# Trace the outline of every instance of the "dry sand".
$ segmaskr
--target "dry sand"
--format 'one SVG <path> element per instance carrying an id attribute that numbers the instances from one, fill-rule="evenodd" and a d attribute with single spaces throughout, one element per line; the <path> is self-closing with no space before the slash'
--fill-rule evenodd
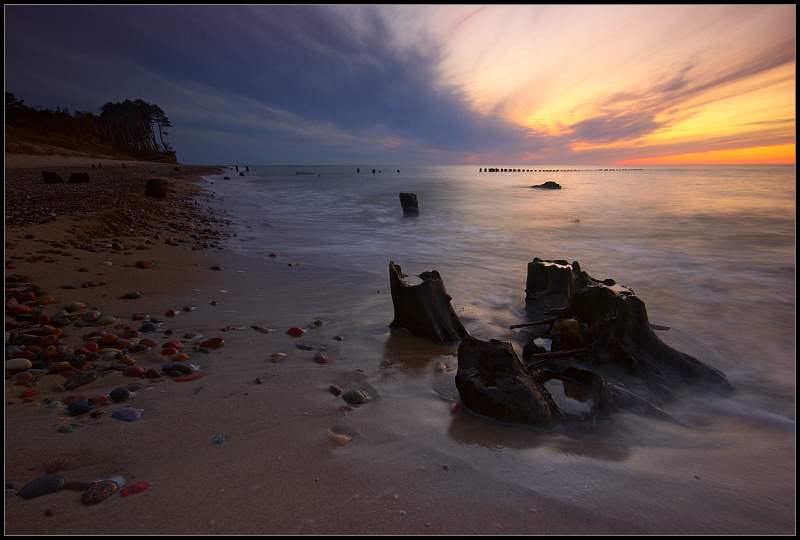
<path id="1" fill-rule="evenodd" d="M 65 490 L 26 501 L 17 496 L 6 500 L 6 534 L 522 534 L 666 532 L 693 530 L 669 516 L 657 517 L 661 494 L 637 497 L 637 508 L 616 508 L 614 496 L 632 465 L 619 447 L 494 425 L 453 408 L 459 400 L 453 384 L 456 348 L 433 345 L 385 327 L 392 318 L 388 284 L 374 284 L 354 272 L 316 267 L 312 261 L 250 260 L 226 246 L 225 216 L 209 216 L 202 202 L 213 196 L 213 182 L 198 177 L 218 169 L 142 164 L 137 167 L 90 169 L 92 184 L 41 186 L 40 169 L 6 169 L 7 205 L 47 204 L 41 192 L 57 187 L 70 202 L 54 217 L 41 212 L 15 216 L 16 225 L 6 229 L 6 274 L 29 274 L 58 302 L 42 308 L 47 315 L 75 300 L 119 318 L 109 331 L 140 326 L 131 316 L 140 311 L 163 321 L 159 331 L 140 335 L 157 340 L 157 347 L 134 356 L 138 366 L 159 367 L 167 358 L 159 354 L 161 344 L 190 332 L 224 339 L 224 346 L 207 353 L 190 353 L 189 362 L 208 375 L 195 381 L 132 379 L 117 371 L 68 393 L 54 391 L 65 378 L 48 373 L 31 385 L 37 396 L 27 400 L 19 398 L 27 386 L 16 386 L 7 374 L 5 404 L 5 476 L 19 487 L 44 475 L 45 469 L 59 457 L 68 461 L 61 473 L 66 479 L 123 477 L 126 482 L 148 482 L 150 489 L 124 498 L 117 494 L 94 506 L 81 505 L 79 492 Z M 111 419 L 110 413 L 122 405 L 107 406 L 109 413 L 68 434 L 56 430 L 71 422 L 64 413 L 48 410 L 43 401 L 106 393 L 137 380 L 146 384 L 127 405 L 143 410 L 140 420 L 129 423 Z M 169 178 L 171 193 L 165 202 L 145 200 L 141 174 Z M 116 208 L 101 208 L 87 216 L 71 212 L 100 197 L 110 198 L 114 189 L 124 195 L 127 214 Z M 351 409 L 328 389 L 332 385 L 365 391 L 371 401 Z M 92 329 L 67 325 L 60 342 L 74 349 Z M 676 463 L 669 474 L 677 486 L 694 481 L 692 464 Z M 380 320 L 363 320 L 361 306 L 384 305 Z M 66 173 L 79 163 L 39 163 Z M 285 334 L 292 325 L 307 328 L 300 339 Z M 157 266 L 144 270 L 133 265 L 137 260 L 154 260 Z M 322 366 L 313 360 L 320 348 L 330 361 Z M 297 349 L 297 341 L 314 344 L 314 352 Z M 113 239 L 125 245 L 124 251 L 108 248 Z M 142 294 L 137 300 L 120 298 L 133 290 Z M 288 356 L 276 364 L 270 356 L 281 351 Z M 87 281 L 104 282 L 96 287 L 81 287 Z M 150 239 L 149 250 L 133 249 Z M 169 236 L 178 240 L 177 246 L 164 243 Z M 216 247 L 189 249 L 203 242 Z M 53 248 L 53 242 L 69 243 L 65 248 Z M 308 328 L 317 319 L 325 324 Z"/>

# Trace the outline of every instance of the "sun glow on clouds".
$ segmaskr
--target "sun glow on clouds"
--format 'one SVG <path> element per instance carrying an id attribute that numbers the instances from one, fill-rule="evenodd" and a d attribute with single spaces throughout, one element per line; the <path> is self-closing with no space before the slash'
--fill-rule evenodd
<path id="1" fill-rule="evenodd" d="M 747 158 L 775 162 L 771 149 L 794 140 L 794 113 L 795 105 L 794 6 L 686 6 L 500 6 L 461 8 L 456 12 L 438 10 L 433 13 L 443 50 L 439 73 L 442 81 L 458 87 L 473 110 L 527 127 L 536 140 L 547 139 L 553 153 L 577 155 L 595 150 L 613 150 L 605 158 L 613 161 L 627 149 L 648 149 L 652 155 L 663 155 L 665 149 L 676 145 L 681 156 L 696 148 L 717 152 L 715 159 L 739 160 L 742 145 L 749 147 Z M 548 155 L 533 151 L 529 156 Z"/>

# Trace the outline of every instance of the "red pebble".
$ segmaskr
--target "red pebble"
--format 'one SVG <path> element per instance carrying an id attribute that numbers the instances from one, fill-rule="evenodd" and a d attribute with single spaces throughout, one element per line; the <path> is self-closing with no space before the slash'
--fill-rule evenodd
<path id="1" fill-rule="evenodd" d="M 151 268 L 155 266 L 155 262 L 148 260 L 141 260 L 143 261 L 138 261 L 134 264 L 138 267 L 143 269 L 147 269 Z"/>
<path id="2" fill-rule="evenodd" d="M 95 352 L 99 350 L 99 345 L 94 341 L 89 341 L 83 346 L 87 351 L 91 352 Z"/>
<path id="3" fill-rule="evenodd" d="M 55 509 L 53 508 L 47 508 L 44 512 L 46 516 L 51 517 L 55 515 Z"/>
<path id="4" fill-rule="evenodd" d="M 199 379 L 207 375 L 207 373 L 196 372 L 191 374 L 186 375 L 175 378 L 174 381 L 179 382 L 187 382 Z"/>
<path id="5" fill-rule="evenodd" d="M 64 457 L 59 457 L 48 466 L 45 470 L 45 474 L 49 475 L 54 474 L 63 470 L 67 468 L 69 464 L 68 458 Z"/>
<path id="6" fill-rule="evenodd" d="M 29 388 L 24 391 L 20 397 L 23 398 L 31 397 L 36 395 L 36 392 L 32 389 Z"/>
<path id="7" fill-rule="evenodd" d="M 123 370 L 123 375 L 129 377 L 138 377 L 143 374 L 146 370 L 142 366 L 136 365 L 128 366 Z"/>
<path id="8" fill-rule="evenodd" d="M 18 303 L 22 304 L 31 301 L 35 301 L 36 299 L 36 295 L 32 292 L 26 292 L 28 293 L 23 293 L 16 296 L 15 299 L 16 299 Z"/>
<path id="9" fill-rule="evenodd" d="M 324 354 L 320 353 L 316 353 L 314 357 L 314 361 L 320 364 L 326 364 L 328 361 L 328 359 Z"/>
<path id="10" fill-rule="evenodd" d="M 119 337 L 114 334 L 110 333 L 102 336 L 97 340 L 97 345 L 110 345 L 116 342 Z"/>
<path id="11" fill-rule="evenodd" d="M 163 375 L 158 369 L 154 368 L 149 368 L 144 372 L 144 376 L 148 378 L 159 378 L 163 376 Z"/>
<path id="12" fill-rule="evenodd" d="M 176 349 L 172 347 L 167 347 L 162 349 L 161 354 L 164 355 L 173 355 L 178 353 L 177 349 Z"/>
<path id="13" fill-rule="evenodd" d="M 33 313 L 29 306 L 22 304 L 17 304 L 12 307 L 11 310 L 12 315 L 17 316 L 17 315 L 28 314 Z"/>
<path id="14" fill-rule="evenodd" d="M 86 402 L 87 401 L 95 407 L 98 407 L 108 405 L 110 402 L 108 395 L 95 395 L 87 398 Z"/>
<path id="15" fill-rule="evenodd" d="M 66 378 L 68 378 L 72 377 L 75 373 L 75 371 L 70 369 L 68 369 L 59 373 L 60 375 Z"/>
<path id="16" fill-rule="evenodd" d="M 180 341 L 176 340 L 172 340 L 162 345 L 162 348 L 172 348 L 177 349 L 179 350 L 184 348 L 184 346 Z"/>
<path id="17" fill-rule="evenodd" d="M 305 331 L 302 328 L 298 327 L 292 327 L 288 329 L 286 333 L 291 336 L 296 337 L 303 335 Z"/>
<path id="18" fill-rule="evenodd" d="M 49 334 L 42 337 L 39 341 L 39 345 L 42 347 L 47 347 L 55 344 L 58 340 L 58 336 L 53 334 Z"/>
<path id="19" fill-rule="evenodd" d="M 122 497 L 126 497 L 133 494 L 142 492 L 150 487 L 149 483 L 145 482 L 141 482 L 127 486 L 121 490 L 120 495 Z"/>
<path id="20" fill-rule="evenodd" d="M 213 348 L 219 346 L 223 344 L 223 339 L 222 337 L 219 337 L 199 343 L 201 344 L 198 345 L 202 348 Z"/>

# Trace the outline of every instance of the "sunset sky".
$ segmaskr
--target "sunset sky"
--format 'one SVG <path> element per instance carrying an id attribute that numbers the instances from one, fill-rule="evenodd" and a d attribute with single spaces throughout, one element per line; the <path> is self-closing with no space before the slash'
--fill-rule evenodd
<path id="1" fill-rule="evenodd" d="M 394 6 L 390 5 L 250 6 L 5 6 L 5 88 L 28 105 L 98 113 L 104 102 L 141 99 L 161 106 L 173 124 L 168 139 L 184 164 L 471 164 L 482 166 L 561 164 L 795 163 L 795 5 L 722 5 Z"/>

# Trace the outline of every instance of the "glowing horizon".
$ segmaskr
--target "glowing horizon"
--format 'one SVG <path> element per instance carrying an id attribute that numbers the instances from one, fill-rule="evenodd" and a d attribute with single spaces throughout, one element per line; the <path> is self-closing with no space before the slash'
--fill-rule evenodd
<path id="1" fill-rule="evenodd" d="M 787 144 L 765 147 L 760 147 L 716 150 L 629 160 L 619 161 L 614 165 L 677 165 L 704 164 L 712 165 L 717 164 L 774 164 L 795 165 L 795 144 Z"/>

